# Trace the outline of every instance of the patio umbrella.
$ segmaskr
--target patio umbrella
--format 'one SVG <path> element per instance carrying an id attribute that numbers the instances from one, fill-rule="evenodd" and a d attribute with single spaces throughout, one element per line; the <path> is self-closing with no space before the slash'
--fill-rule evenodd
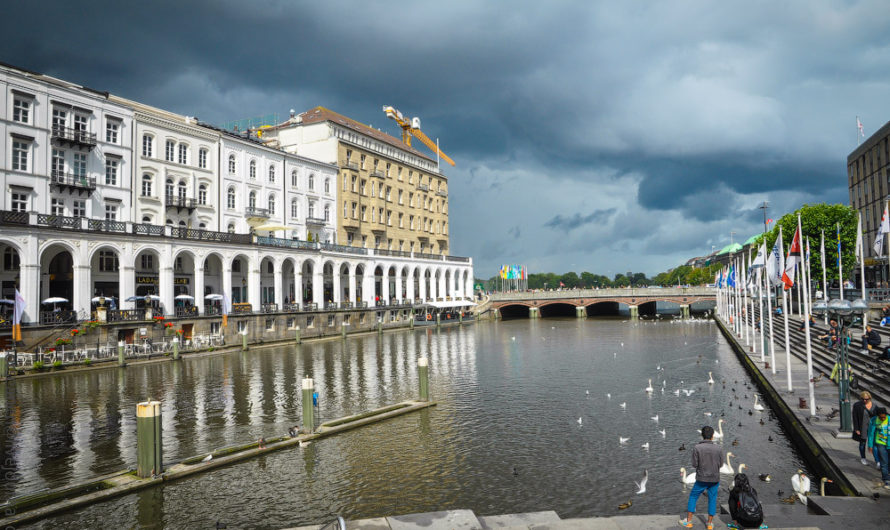
<path id="1" fill-rule="evenodd" d="M 212 293 L 205 296 L 205 299 L 212 300 L 223 300 L 223 295 L 215 293 Z"/>
<path id="2" fill-rule="evenodd" d="M 144 299 L 142 298 L 144 297 L 139 296 L 131 296 L 124 300 L 127 302 L 133 302 Z"/>
<path id="3" fill-rule="evenodd" d="M 48 304 L 67 303 L 68 301 L 69 300 L 61 297 L 51 297 L 42 301 L 42 304 Z"/>
<path id="4" fill-rule="evenodd" d="M 194 300 L 194 297 L 186 294 L 182 294 L 175 296 L 174 300 Z"/>
<path id="5" fill-rule="evenodd" d="M 291 229 L 289 227 L 278 224 L 272 223 L 268 223 L 256 227 L 255 230 L 260 231 L 279 231 Z"/>
<path id="6" fill-rule="evenodd" d="M 110 296 L 105 297 L 101 296 L 96 296 L 98 297 L 93 297 L 91 300 L 92 303 L 97 303 L 101 302 L 103 298 L 108 301 L 110 301 L 114 299 L 116 297 Z"/>
<path id="7" fill-rule="evenodd" d="M 15 304 L 14 300 L 4 299 L 0 299 L 0 304 L 8 304 L 13 305 Z"/>
<path id="8" fill-rule="evenodd" d="M 148 300 L 155 301 L 160 301 L 161 299 L 161 297 L 157 295 L 148 295 L 143 298 L 147 298 Z"/>

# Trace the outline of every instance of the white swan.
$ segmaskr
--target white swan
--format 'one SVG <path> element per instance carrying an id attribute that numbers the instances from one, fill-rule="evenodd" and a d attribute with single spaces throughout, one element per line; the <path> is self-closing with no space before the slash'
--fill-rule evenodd
<path id="1" fill-rule="evenodd" d="M 641 446 L 643 449 L 648 450 L 649 448 L 649 442 L 647 442 L 641 445 Z"/>
<path id="2" fill-rule="evenodd" d="M 666 431 L 667 430 L 663 429 L 659 431 L 663 438 L 666 437 Z"/>
<path id="3" fill-rule="evenodd" d="M 677 389 L 673 391 L 674 395 L 679 396 L 680 394 L 680 389 Z"/>
<path id="4" fill-rule="evenodd" d="M 758 397 L 755 393 L 754 398 L 754 402 L 753 409 L 759 411 L 763 411 L 764 407 L 758 403 Z"/>
<path id="5" fill-rule="evenodd" d="M 682 466 L 680 470 L 681 472 L 681 481 L 685 484 L 694 484 L 696 481 L 696 472 L 687 475 L 686 468 Z"/>
<path id="6" fill-rule="evenodd" d="M 620 406 L 622 409 L 626 409 L 626 402 L 622 402 L 621 404 L 620 402 Z"/>
<path id="7" fill-rule="evenodd" d="M 825 484 L 828 483 L 832 483 L 833 481 L 832 480 L 827 478 L 828 477 L 822 477 L 820 481 L 820 496 L 824 497 L 825 495 Z"/>
<path id="8" fill-rule="evenodd" d="M 619 443 L 621 444 L 625 444 L 629 441 L 629 437 L 623 437 L 619 436 Z"/>
<path id="9" fill-rule="evenodd" d="M 654 417 L 651 417 L 651 419 L 657 423 L 659 421 L 659 417 L 657 413 Z"/>
<path id="10" fill-rule="evenodd" d="M 644 389 L 647 393 L 651 393 L 654 391 L 651 385 L 651 379 L 649 379 L 648 382 L 648 386 Z"/>
<path id="11" fill-rule="evenodd" d="M 708 383 L 709 385 L 713 385 L 715 383 L 712 377 L 712 372 L 709 372 L 709 378 Z"/>
<path id="12" fill-rule="evenodd" d="M 577 421 L 578 424 L 581 425 L 582 425 L 582 417 L 579 417 Z"/>
<path id="13" fill-rule="evenodd" d="M 730 474 L 730 475 L 735 473 L 734 469 L 731 464 L 730 459 L 734 454 L 730 452 L 726 452 L 726 461 L 723 465 L 718 471 L 722 474 Z"/>
<path id="14" fill-rule="evenodd" d="M 724 421 L 722 418 L 718 420 L 718 431 L 713 433 L 713 439 L 723 439 L 724 435 L 722 428 L 722 423 L 723 425 Z"/>
<path id="15" fill-rule="evenodd" d="M 796 494 L 803 504 L 807 505 L 807 495 L 809 494 L 810 486 L 810 479 L 804 474 L 802 470 L 798 469 L 797 473 L 791 477 L 792 486 L 795 494 Z"/>

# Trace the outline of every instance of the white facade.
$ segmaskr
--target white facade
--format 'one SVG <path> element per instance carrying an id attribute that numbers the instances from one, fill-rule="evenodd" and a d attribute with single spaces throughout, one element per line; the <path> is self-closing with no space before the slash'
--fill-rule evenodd
<path id="1" fill-rule="evenodd" d="M 300 240 L 336 243 L 337 212 L 335 207 L 337 195 L 336 181 L 337 171 L 336 167 L 265 146 L 253 140 L 229 133 L 222 133 L 220 146 L 222 158 L 220 195 L 219 202 L 222 215 L 220 230 L 235 233 L 246 233 L 263 225 L 286 227 L 286 230 L 258 230 L 260 234 Z"/>

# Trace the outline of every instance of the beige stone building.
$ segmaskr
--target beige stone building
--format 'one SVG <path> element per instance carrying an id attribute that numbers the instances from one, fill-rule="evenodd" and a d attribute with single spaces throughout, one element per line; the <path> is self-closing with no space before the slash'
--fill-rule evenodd
<path id="1" fill-rule="evenodd" d="M 390 135 L 322 107 L 316 107 L 301 114 L 292 116 L 287 121 L 263 131 L 263 140 L 283 150 L 338 166 L 338 213 L 337 244 L 397 252 L 439 255 L 449 255 L 448 197 L 447 177 L 441 172 L 435 160 Z"/>

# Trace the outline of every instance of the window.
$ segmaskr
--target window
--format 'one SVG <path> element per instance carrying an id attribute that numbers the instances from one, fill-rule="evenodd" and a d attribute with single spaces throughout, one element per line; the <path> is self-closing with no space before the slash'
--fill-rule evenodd
<path id="1" fill-rule="evenodd" d="M 361 169 L 365 169 L 365 163 L 366 157 L 365 153 L 360 155 Z"/>
<path id="2" fill-rule="evenodd" d="M 374 182 L 372 182 L 370 188 L 370 193 L 372 198 L 376 197 L 376 187 Z"/>
<path id="3" fill-rule="evenodd" d="M 308 189 L 310 190 L 314 190 L 314 175 L 312 174 L 310 174 L 308 180 Z"/>
<path id="4" fill-rule="evenodd" d="M 275 182 L 275 168 L 274 166 L 270 166 L 268 176 L 270 184 Z"/>
<path id="5" fill-rule="evenodd" d="M 360 191 L 361 195 L 367 195 L 366 190 L 367 192 L 366 180 L 364 179 L 363 178 L 360 184 Z M 372 184 L 372 189 L 373 187 L 373 182 Z"/>
<path id="6" fill-rule="evenodd" d="M 381 224 L 384 223 L 384 208 L 380 207 L 382 208 L 379 208 L 379 221 Z"/>
<path id="7" fill-rule="evenodd" d="M 165 186 L 165 195 L 168 199 L 173 197 L 174 195 L 174 182 L 172 178 L 168 178 L 166 181 Z"/>
<path id="8" fill-rule="evenodd" d="M 362 248 L 367 248 L 367 237 L 366 235 L 362 235 Z"/>
<path id="9" fill-rule="evenodd" d="M 227 228 L 228 233 L 235 233 L 235 227 L 233 223 L 230 223 Z"/>
<path id="10" fill-rule="evenodd" d="M 187 164 L 188 156 L 188 146 L 184 144 L 180 144 L 178 147 L 178 162 L 181 164 Z"/>
<path id="11" fill-rule="evenodd" d="M 409 197 L 408 206 L 410 207 L 414 207 L 414 194 L 410 192 L 409 193 Z"/>
<path id="12" fill-rule="evenodd" d="M 112 251 L 103 250 L 99 252 L 99 272 L 119 272 L 119 261 L 116 253 Z"/>
<path id="13" fill-rule="evenodd" d="M 187 195 L 187 188 L 185 182 L 180 181 L 178 185 L 178 197 L 181 199 L 186 199 Z"/>
<path id="14" fill-rule="evenodd" d="M 348 218 L 348 204 L 345 200 L 343 203 L 343 207 L 342 218 L 344 219 Z"/>
<path id="15" fill-rule="evenodd" d="M 116 144 L 118 143 L 119 133 L 121 125 L 121 122 L 116 120 L 108 119 L 106 121 L 106 142 Z"/>
<path id="16" fill-rule="evenodd" d="M 335 324 L 335 315 L 331 314 L 329 314 L 328 317 L 328 327 L 333 327 Z"/>
<path id="17" fill-rule="evenodd" d="M 16 95 L 14 96 L 13 115 L 13 120 L 22 123 L 30 123 L 30 113 L 32 100 L 31 99 Z"/>
<path id="18" fill-rule="evenodd" d="M 256 162 L 255 160 L 251 160 L 249 167 L 249 177 L 252 181 L 256 179 Z"/>
<path id="19" fill-rule="evenodd" d="M 227 191 L 227 208 L 232 209 L 236 209 L 236 199 L 235 192 L 234 188 L 229 188 Z"/>
<path id="20" fill-rule="evenodd" d="M 172 140 L 166 140 L 165 161 L 174 161 L 175 147 L 175 142 Z"/>
<path id="21" fill-rule="evenodd" d="M 153 270 L 153 254 L 143 254 L 141 257 L 141 270 L 146 271 Z"/>
<path id="22" fill-rule="evenodd" d="M 29 193 L 22 191 L 12 191 L 11 194 L 10 206 L 12 211 L 21 212 L 28 211 L 28 203 Z"/>
<path id="23" fill-rule="evenodd" d="M 324 191 L 326 194 L 330 193 L 330 179 L 328 178 L 326 178 L 324 184 Z"/>
<path id="24" fill-rule="evenodd" d="M 72 204 L 72 215 L 76 217 L 86 217 L 86 204 L 85 200 L 75 199 Z"/>
<path id="25" fill-rule="evenodd" d="M 233 174 L 236 172 L 236 168 L 235 157 L 234 155 L 229 155 L 228 160 L 228 170 L 229 174 Z"/>
<path id="26" fill-rule="evenodd" d="M 60 176 L 64 175 L 65 171 L 65 151 L 57 149 L 52 149 L 52 155 L 51 168 L 53 177 Z"/>
<path id="27" fill-rule="evenodd" d="M 361 208 L 361 220 L 363 221 L 367 221 L 366 210 L 366 206 L 362 205 Z"/>
<path id="28" fill-rule="evenodd" d="M 207 201 L 207 186 L 204 184 L 200 184 L 198 192 L 198 203 L 202 205 L 206 205 Z"/>
<path id="29" fill-rule="evenodd" d="M 115 186 L 117 185 L 119 160 L 114 158 L 106 159 L 105 168 L 105 184 Z"/>
<path id="30" fill-rule="evenodd" d="M 291 217 L 295 220 L 298 216 L 298 202 L 296 199 L 292 199 L 291 204 Z"/>
<path id="31" fill-rule="evenodd" d="M 256 193 L 252 190 L 249 195 L 249 209 L 253 210 L 256 209 Z"/>
<path id="32" fill-rule="evenodd" d="M 391 217 L 392 211 L 387 211 L 386 214 L 386 223 L 388 226 L 392 226 L 392 222 Z"/>
<path id="33" fill-rule="evenodd" d="M 54 108 L 53 110 L 52 125 L 54 131 L 58 131 L 67 127 L 67 113 L 65 110 Z"/>
<path id="34" fill-rule="evenodd" d="M 146 157 L 153 157 L 153 138 L 149 135 L 143 135 L 142 144 L 142 155 Z"/>
<path id="35" fill-rule="evenodd" d="M 324 220 L 326 221 L 330 221 L 330 205 L 325 205 L 324 208 Z"/>
<path id="36" fill-rule="evenodd" d="M 105 221 L 117 221 L 118 206 L 117 204 L 105 203 Z"/>
<path id="37" fill-rule="evenodd" d="M 409 215 L 409 229 L 412 230 L 414 229 L 414 217 L 413 215 Z"/>
<path id="38" fill-rule="evenodd" d="M 84 132 L 88 130 L 87 124 L 88 120 L 87 116 L 78 114 L 74 114 L 73 121 L 74 119 L 73 127 L 75 131 L 84 131 Z"/>
<path id="39" fill-rule="evenodd" d="M 200 148 L 199 151 L 199 157 L 198 162 L 199 168 L 206 169 L 207 167 L 207 162 L 208 150 L 205 148 Z"/>
<path id="40" fill-rule="evenodd" d="M 391 201 L 391 186 L 387 186 L 386 189 L 386 199 L 387 201 Z"/>
<path id="41" fill-rule="evenodd" d="M 351 188 L 353 193 L 355 193 L 357 189 L 357 176 L 353 175 L 351 179 L 352 183 L 352 187 Z"/>
<path id="42" fill-rule="evenodd" d="M 268 208 L 270 212 L 271 216 L 275 214 L 276 205 L 276 201 L 274 195 L 270 195 L 268 199 Z"/>
<path id="43" fill-rule="evenodd" d="M 73 158 L 73 167 L 72 167 L 74 175 L 78 177 L 85 177 L 86 175 L 87 153 L 74 153 Z"/>
<path id="44" fill-rule="evenodd" d="M 143 174 L 142 180 L 141 195 L 144 197 L 152 197 L 152 177 L 148 174 Z"/>
<path id="45" fill-rule="evenodd" d="M 378 248 L 379 248 L 381 241 L 381 237 L 379 236 L 375 236 L 375 249 Z"/>
<path id="46" fill-rule="evenodd" d="M 399 218 L 398 216 L 399 223 L 398 225 L 400 229 L 404 227 L 403 218 L 403 213 L 399 213 Z"/>
<path id="47" fill-rule="evenodd" d="M 372 223 L 376 221 L 376 210 L 377 209 L 373 208 L 371 210 L 371 221 Z"/>
<path id="48" fill-rule="evenodd" d="M 352 246 L 354 241 L 354 235 L 352 232 L 348 232 L 347 235 L 347 245 Z"/>
<path id="49" fill-rule="evenodd" d="M 4 269 L 8 271 L 20 271 L 20 258 L 17 251 L 11 247 L 7 247 L 4 253 Z"/>
<path id="50" fill-rule="evenodd" d="M 352 207 L 351 211 L 352 215 L 351 216 L 353 219 L 357 219 L 357 204 L 356 202 L 352 202 Z"/>
<path id="51" fill-rule="evenodd" d="M 310 218 L 314 218 L 315 216 L 315 205 L 314 201 L 310 201 L 308 207 L 308 217 Z"/>
<path id="52" fill-rule="evenodd" d="M 403 205 L 403 190 L 399 189 L 401 190 L 398 190 L 398 203 L 401 205 Z"/>
<path id="53" fill-rule="evenodd" d="M 29 167 L 30 142 L 22 140 L 13 140 L 12 147 L 12 169 L 20 171 L 27 172 Z"/>
<path id="54" fill-rule="evenodd" d="M 58 198 L 51 198 L 51 214 L 58 216 L 64 216 L 65 204 L 63 200 Z"/>
<path id="55" fill-rule="evenodd" d="M 297 170 L 293 170 L 291 174 L 291 183 L 292 187 L 296 188 L 298 185 L 298 174 Z"/>

